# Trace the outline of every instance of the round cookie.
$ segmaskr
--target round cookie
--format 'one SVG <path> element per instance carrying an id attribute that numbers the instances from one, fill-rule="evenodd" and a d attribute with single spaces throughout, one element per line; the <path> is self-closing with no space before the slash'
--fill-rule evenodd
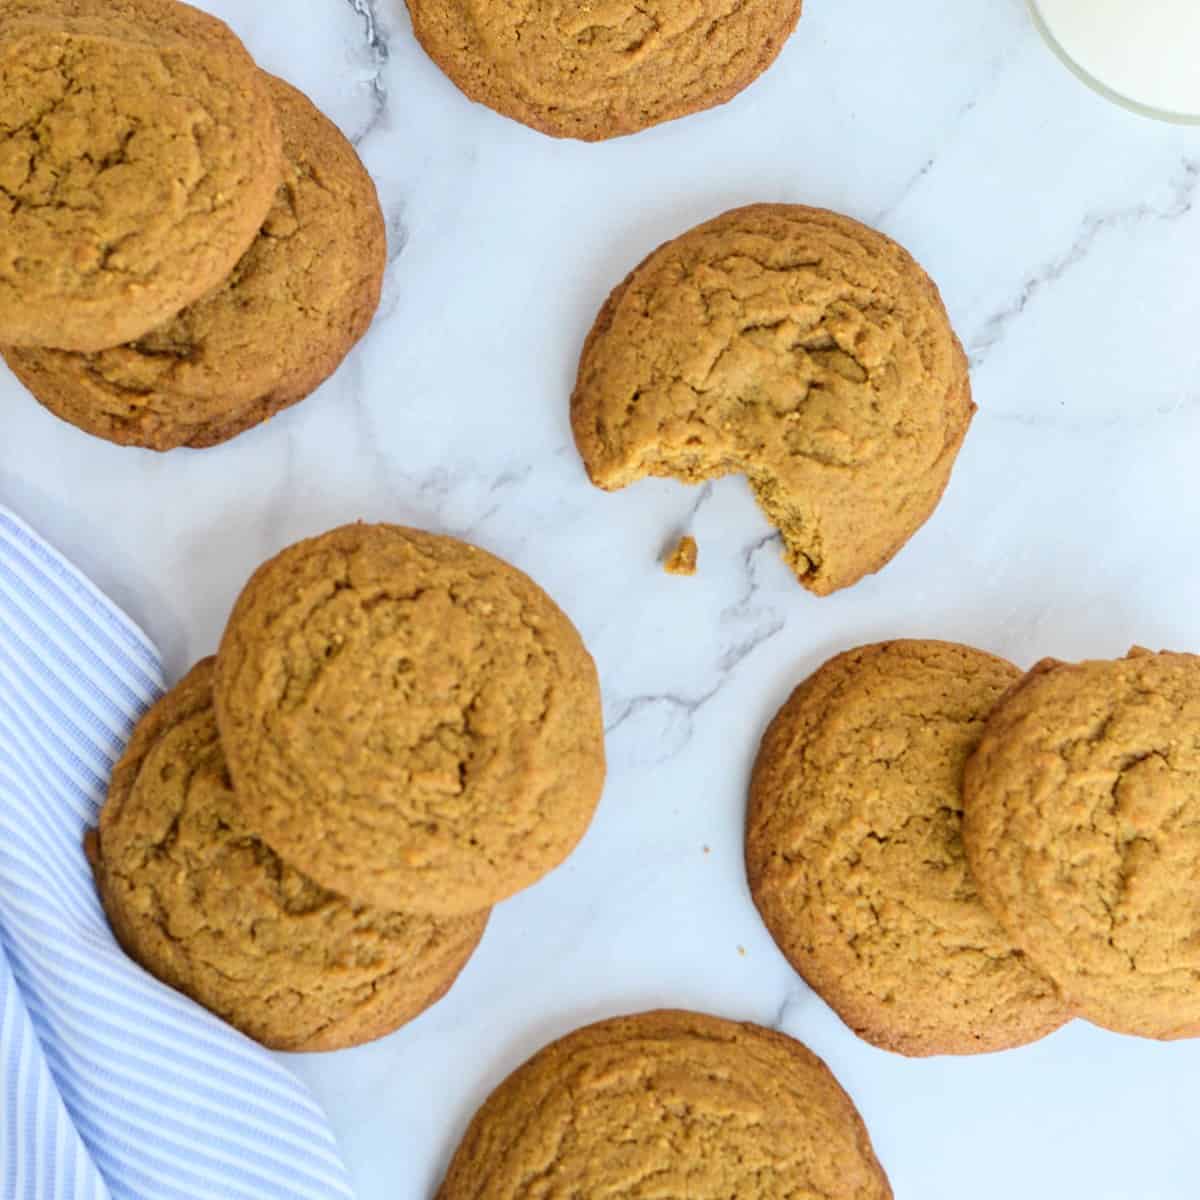
<path id="1" fill-rule="evenodd" d="M 566 858 L 586 830 L 600 796 L 605 770 L 600 694 L 595 666 L 571 622 L 531 579 L 494 556 L 460 541 L 396 525 L 349 525 L 289 547 L 257 571 L 238 599 L 219 650 L 216 692 L 217 717 L 246 822 L 281 854 L 325 885 L 380 907 L 453 915 L 477 911 L 530 885 Z"/>
<path id="2" fill-rule="evenodd" d="M 327 891 L 289 865 L 244 827 L 234 803 L 212 705 L 213 659 L 206 659 L 145 715 L 114 772 L 91 851 L 102 901 L 119 941 L 128 953 L 154 975 L 197 1001 L 249 1036 L 274 1049 L 300 1051 L 333 1050 L 369 1041 L 401 1027 L 445 994 L 477 946 L 487 921 L 487 911 L 443 922 L 421 915 L 375 910 Z"/>
<path id="3" fill-rule="evenodd" d="M 416 35 L 430 57 L 468 97 L 548 135 L 594 141 L 632 133 L 653 125 L 725 103 L 748 86 L 774 62 L 801 15 L 801 0 L 606 0 L 583 4 L 561 0 L 525 0 L 520 4 L 497 4 L 487 0 L 407 0 Z"/>
<path id="4" fill-rule="evenodd" d="M 306 397 L 330 376 L 368 327 L 378 304 L 386 261 L 386 235 L 375 187 L 352 146 L 303 94 L 282 80 L 264 76 L 276 108 L 283 138 L 284 178 L 260 234 L 218 291 L 192 305 L 133 343 L 87 355 L 38 348 L 7 350 L 4 356 L 12 370 L 46 408 L 80 429 L 119 444 L 167 450 L 183 445 L 205 448 L 229 439 Z"/>
<path id="5" fill-rule="evenodd" d="M 998 705 L 966 770 L 964 834 L 968 856 L 982 896 L 1030 958 L 1054 978 L 1086 1019 L 1115 1031 L 1166 1040 L 1200 1035 L 1200 656 L 1134 651 L 1125 660 L 1040 664 Z"/>
<path id="6" fill-rule="evenodd" d="M 691 484 L 732 473 L 745 474 L 763 511 L 782 533 L 786 560 L 804 586 L 820 596 L 845 587 L 886 564 L 930 515 L 941 497 L 973 413 L 966 359 L 932 281 L 897 243 L 845 216 L 800 206 L 758 205 L 726 213 L 658 249 L 613 292 L 587 339 L 570 408 L 576 443 L 593 484 L 616 490 L 647 476 L 668 476 Z"/>
<path id="7" fill-rule="evenodd" d="M 979 898 L 968 869 L 961 834 L 961 790 L 964 765 L 982 734 L 987 713 L 1021 672 L 1001 659 L 967 647 L 932 641 L 894 641 L 856 649 L 833 658 L 794 691 L 763 737 L 752 779 L 746 838 L 747 869 L 753 898 L 775 941 L 793 966 L 855 1032 L 877 1046 L 909 1055 L 966 1054 L 999 1050 L 1034 1041 L 1063 1024 L 1071 1015 L 1056 986 L 1032 966 Z"/>
<path id="8" fill-rule="evenodd" d="M 857 1110 L 825 1065 L 801 1044 L 772 1030 L 687 1012 L 661 1011 L 598 1022 L 550 1044 L 501 1083 L 475 1116 L 453 1158 L 436 1200 L 504 1200 L 527 1195 L 595 1197 L 686 1197 L 690 1200 L 821 1198 L 825 1200 L 890 1200 L 892 1192 Z"/>
<path id="9" fill-rule="evenodd" d="M 280 179 L 280 135 L 271 99 L 260 73 L 236 37 L 218 20 L 174 0 L 14 0 L 0 8 L 0 344 L 94 351 L 135 339 L 220 285 L 252 242 L 271 206 Z"/>

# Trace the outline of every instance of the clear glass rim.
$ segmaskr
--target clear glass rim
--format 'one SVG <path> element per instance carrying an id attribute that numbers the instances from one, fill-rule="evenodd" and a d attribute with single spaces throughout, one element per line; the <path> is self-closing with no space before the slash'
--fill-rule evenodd
<path id="1" fill-rule="evenodd" d="M 1048 27 L 1040 11 L 1038 0 L 1028 0 L 1028 6 L 1035 24 L 1048 46 L 1070 71 L 1088 87 L 1111 102 L 1144 117 L 1181 125 L 1200 125 L 1200 113 L 1192 114 L 1168 111 L 1143 104 L 1110 88 L 1088 72 L 1067 52 Z"/>

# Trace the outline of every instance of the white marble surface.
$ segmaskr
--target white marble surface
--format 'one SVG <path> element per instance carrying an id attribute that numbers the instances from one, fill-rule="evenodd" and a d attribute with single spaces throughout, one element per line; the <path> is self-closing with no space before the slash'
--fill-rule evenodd
<path id="1" fill-rule="evenodd" d="M 1200 1189 L 1200 1043 L 1160 1047 L 1076 1025 L 1025 1051 L 971 1060 L 906 1061 L 858 1043 L 786 967 L 755 915 L 742 877 L 740 832 L 748 767 L 763 724 L 794 683 L 834 651 L 887 635 L 933 635 L 972 642 L 1028 664 L 1041 656 L 1118 655 L 1132 642 L 1200 650 L 1200 287 L 1200 132 L 1156 125 L 1109 106 L 1070 77 L 1038 40 L 1019 0 L 814 0 L 775 69 L 729 107 L 604 146 L 555 143 L 467 103 L 415 46 L 401 0 L 295 0 L 286 6 L 210 0 L 266 65 L 306 89 L 359 143 L 389 214 L 393 262 L 378 323 L 337 377 L 305 405 L 222 449 L 160 457 L 96 443 L 46 415 L 7 375 L 0 377 L 0 496 L 85 567 L 161 644 L 174 674 L 213 648 L 233 597 L 255 564 L 288 542 L 356 517 L 397 519 L 467 536 L 532 572 L 572 614 L 601 665 L 610 733 L 610 781 L 593 829 L 567 866 L 496 912 L 482 947 L 447 1001 L 382 1043 L 345 1054 L 289 1060 L 326 1103 L 365 1200 L 429 1198 L 467 1117 L 493 1084 L 546 1040 L 592 1018 L 657 1005 L 689 1006 L 780 1026 L 823 1054 L 859 1103 L 901 1200 L 1194 1200 Z M 698 491 L 654 482 L 608 497 L 588 486 L 570 440 L 566 405 L 581 340 L 608 288 L 657 243 L 734 204 L 765 199 L 812 202 L 852 213 L 904 241 L 936 278 L 973 360 L 979 415 L 938 515 L 883 574 L 828 600 L 807 596 L 785 572 L 765 523 L 738 479 Z M 701 575 L 669 579 L 654 561 L 663 543 L 685 526 L 701 540 Z"/>

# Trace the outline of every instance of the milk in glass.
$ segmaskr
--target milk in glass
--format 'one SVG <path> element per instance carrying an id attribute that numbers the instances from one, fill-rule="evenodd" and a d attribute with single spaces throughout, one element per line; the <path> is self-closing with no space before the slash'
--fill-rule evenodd
<path id="1" fill-rule="evenodd" d="M 1122 99 L 1167 115 L 1200 118 L 1200 0 L 1034 0 L 1034 5 L 1054 43 L 1080 70 Z"/>

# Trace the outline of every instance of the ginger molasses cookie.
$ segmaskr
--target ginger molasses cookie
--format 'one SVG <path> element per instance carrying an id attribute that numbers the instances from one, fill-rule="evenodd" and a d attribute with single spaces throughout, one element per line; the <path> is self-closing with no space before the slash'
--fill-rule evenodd
<path id="1" fill-rule="evenodd" d="M 966 770 L 964 838 L 981 895 L 1029 957 L 1052 976 L 1086 1019 L 1115 1031 L 1162 1039 L 1200 1036 L 1200 656 L 1135 650 L 1122 661 L 1041 662 L 997 707 Z"/>
<path id="2" fill-rule="evenodd" d="M 802 0 L 584 0 L 530 0 L 501 4 L 485 0 L 407 0 L 416 35 L 429 55 L 468 97 L 547 134 L 593 141 L 611 138 L 724 103 L 748 86 L 773 63 L 799 19 Z"/>
<path id="3" fill-rule="evenodd" d="M 280 135 L 266 82 L 237 38 L 220 21 L 173 0 L 15 0 L 0 7 L 0 344 L 95 351 L 137 338 L 220 285 L 255 238 L 274 199 L 280 178 Z"/>
<path id="4" fill-rule="evenodd" d="M 931 514 L 942 494 L 974 411 L 965 358 L 934 285 L 904 249 L 883 235 L 841 215 L 799 206 L 759 205 L 728 212 L 658 249 L 616 289 L 601 312 L 583 351 L 571 407 L 575 440 L 594 484 L 612 491 L 647 476 L 666 476 L 694 483 L 732 473 L 745 474 L 765 515 L 781 530 L 787 561 L 805 588 L 824 596 L 884 566 Z"/>
<path id="5" fill-rule="evenodd" d="M 234 802 L 212 706 L 213 659 L 202 661 L 142 719 L 114 774 L 91 851 L 103 904 L 122 947 L 151 973 L 196 1000 L 258 1042 L 283 1050 L 329 1050 L 367 1042 L 400 1027 L 445 994 L 478 944 L 487 920 L 487 911 L 449 920 L 372 909 L 322 888 L 281 859 L 244 826 Z"/>
<path id="6" fill-rule="evenodd" d="M 825 1200 L 889 1200 L 893 1194 L 854 1104 L 820 1060 L 792 1038 L 754 1025 L 681 1011 L 657 1011 L 599 1022 L 551 1043 L 502 1082 L 476 1114 L 454 1156 L 437 1200 L 506 1200 L 530 1195 L 596 1197 L 638 1196 L 708 1200 L 821 1197 Z"/>
<path id="7" fill-rule="evenodd" d="M 37 348 L 8 350 L 4 357 L 17 376 L 50 411 L 87 432 L 117 443 L 166 450 L 182 445 L 211 446 L 243 432 L 308 395 L 330 375 L 365 332 L 378 305 L 386 259 L 386 232 L 374 184 L 347 139 L 297 90 L 282 80 L 265 76 L 283 135 L 284 177 L 273 206 L 257 238 L 219 289 L 131 344 L 87 355 Z"/>
<path id="8" fill-rule="evenodd" d="M 910 1055 L 965 1054 L 1003 1049 L 1032 1041 L 1061 1026 L 1070 1014 L 1055 984 L 1033 967 L 979 897 L 970 875 L 961 836 L 963 770 L 993 705 L 1021 673 L 1008 662 L 968 647 L 933 641 L 897 641 L 868 646 L 836 656 L 796 689 L 763 738 L 752 780 L 746 842 L 747 869 L 754 901 L 786 958 L 857 1034 L 878 1046 Z"/>
<path id="9" fill-rule="evenodd" d="M 325 885 L 380 907 L 453 915 L 477 911 L 531 884 L 563 860 L 585 832 L 599 798 L 605 771 L 600 694 L 594 663 L 567 617 L 532 580 L 500 559 L 455 539 L 390 525 L 350 525 L 296 544 L 257 570 L 237 602 L 219 650 L 215 705 L 244 820 L 278 852 Z"/>

